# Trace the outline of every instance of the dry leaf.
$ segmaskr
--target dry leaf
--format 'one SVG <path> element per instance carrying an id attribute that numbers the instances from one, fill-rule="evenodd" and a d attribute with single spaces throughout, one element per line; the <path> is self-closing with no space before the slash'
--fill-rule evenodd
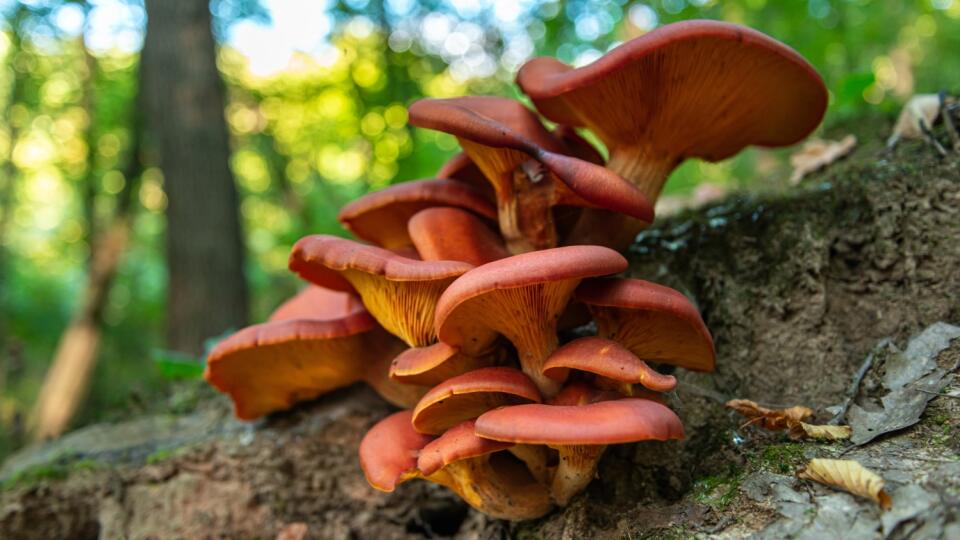
<path id="1" fill-rule="evenodd" d="M 858 496 L 868 498 L 878 503 L 885 511 L 891 507 L 891 500 L 889 496 L 884 490 L 884 481 L 880 476 L 852 460 L 818 459 L 813 459 L 807 465 L 797 473 L 798 478 L 812 480 L 816 482 L 838 488 Z"/>
<path id="2" fill-rule="evenodd" d="M 857 144 L 857 138 L 853 135 L 848 135 L 839 141 L 833 141 L 816 139 L 808 141 L 799 151 L 791 155 L 790 160 L 793 170 L 790 180 L 792 184 L 796 184 L 806 175 L 828 166 L 843 157 L 851 153 Z"/>
<path id="3" fill-rule="evenodd" d="M 776 431 L 787 429 L 793 424 L 801 422 L 811 417 L 814 413 L 812 409 L 801 406 L 796 406 L 785 409 L 767 409 L 750 400 L 740 399 L 727 401 L 726 406 L 735 410 L 749 419 L 748 424 L 758 423 L 767 430 Z"/>
<path id="4" fill-rule="evenodd" d="M 789 426 L 789 436 L 793 439 L 797 440 L 806 438 L 820 440 L 837 440 L 848 439 L 852 433 L 852 429 L 850 426 L 830 425 L 813 425 L 802 422 L 796 422 Z"/>
<path id="5" fill-rule="evenodd" d="M 928 128 L 933 125 L 940 113 L 940 100 L 938 94 L 920 94 L 914 96 L 907 102 L 902 110 L 894 127 L 893 132 L 887 142 L 887 146 L 893 148 L 901 138 L 916 139 L 924 138 L 924 133 L 920 126 L 921 120 Z"/>

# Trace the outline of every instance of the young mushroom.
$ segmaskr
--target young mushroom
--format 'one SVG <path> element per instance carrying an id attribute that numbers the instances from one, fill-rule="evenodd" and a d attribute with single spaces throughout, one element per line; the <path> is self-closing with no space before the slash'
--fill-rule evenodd
<path id="1" fill-rule="evenodd" d="M 561 140 L 546 130 L 534 113 L 518 102 L 506 98 L 473 96 L 451 99 L 424 99 L 413 104 L 409 111 L 410 122 L 415 126 L 442 131 L 456 136 L 467 155 L 481 170 L 493 186 L 496 194 L 500 230 L 511 253 L 520 253 L 557 246 L 559 242 L 553 214 L 556 206 L 596 207 L 623 213 L 648 222 L 652 220 L 653 210 L 645 196 L 623 179 L 602 166 L 567 155 L 571 151 Z"/>
<path id="2" fill-rule="evenodd" d="M 475 357 L 460 353 L 458 349 L 441 342 L 424 347 L 410 348 L 393 359 L 389 374 L 391 378 L 400 383 L 433 387 L 453 377 L 485 367 L 492 367 L 504 363 L 506 353 L 502 347 L 495 347 L 483 356 Z"/>
<path id="3" fill-rule="evenodd" d="M 494 343 L 498 335 L 503 335 L 516 347 L 521 367 L 545 396 L 550 397 L 559 390 L 559 383 L 541 375 L 542 364 L 558 346 L 557 323 L 578 284 L 584 278 L 614 274 L 627 269 L 627 262 L 618 252 L 598 246 L 569 246 L 512 256 L 477 267 L 461 276 L 446 290 L 437 303 L 435 326 L 439 339 L 468 355 L 479 356 Z"/>
<path id="4" fill-rule="evenodd" d="M 559 462 L 551 484 L 551 496 L 558 505 L 565 506 L 572 497 L 584 489 L 595 476 L 598 462 L 607 445 L 652 440 L 662 441 L 684 438 L 683 426 L 675 413 L 662 404 L 645 399 L 629 398 L 599 401 L 609 396 L 583 385 L 568 387 L 549 404 L 529 404 L 504 407 L 484 413 L 476 420 L 475 433 L 480 437 L 505 442 L 546 445 L 559 451 Z"/>
<path id="5" fill-rule="evenodd" d="M 427 179 L 400 183 L 366 195 L 344 206 L 338 216 L 338 220 L 357 237 L 389 250 L 397 250 L 410 246 L 411 240 L 407 232 L 407 223 L 412 216 L 424 209 L 437 206 L 458 207 L 491 220 L 496 220 L 496 209 L 476 190 L 464 183 L 451 180 Z"/>
<path id="6" fill-rule="evenodd" d="M 697 309 L 685 296 L 673 289 L 646 281 L 634 279 L 593 279 L 584 281 L 575 292 L 576 299 L 587 305 L 597 326 L 599 336 L 620 344 L 642 360 L 673 365 L 696 371 L 714 371 L 715 353 L 712 338 Z"/>
<path id="7" fill-rule="evenodd" d="M 509 256 L 501 238 L 475 215 L 460 209 L 448 207 L 436 207 L 423 210 L 414 215 L 407 223 L 409 236 L 421 259 L 425 261 L 449 260 L 465 262 L 477 266 Z"/>
<path id="8" fill-rule="evenodd" d="M 813 67 L 791 48 L 759 32 L 737 25 L 722 22 L 699 20 L 666 25 L 613 49 L 595 62 L 575 69 L 553 58 L 541 57 L 528 61 L 519 71 L 516 82 L 545 117 L 560 124 L 589 128 L 606 145 L 609 155 L 608 167 L 637 186 L 652 201 L 656 201 L 669 174 L 685 159 L 724 160 L 750 145 L 773 147 L 792 145 L 807 137 L 822 121 L 828 97 L 823 81 Z M 638 221 L 588 209 L 573 233 L 573 242 L 604 245 L 624 249 L 644 225 Z M 610 231 L 620 231 L 618 237 L 610 237 Z"/>
<path id="9" fill-rule="evenodd" d="M 326 235 L 315 235 L 302 238 L 293 248 L 289 262 L 290 269 L 312 283 L 340 290 L 356 290 L 370 314 L 389 332 L 399 337 L 412 347 L 431 345 L 437 340 L 433 326 L 433 316 L 438 298 L 451 282 L 474 266 L 466 263 L 453 261 L 416 261 L 380 248 Z"/>
<path id="10" fill-rule="evenodd" d="M 634 384 L 655 392 L 668 392 L 674 389 L 677 382 L 675 377 L 658 373 L 634 354 L 617 343 L 606 339 L 595 337 L 583 337 L 570 342 L 560 347 L 545 361 L 542 370 L 544 376 L 557 381 L 566 381 L 570 369 L 594 375 L 594 383 L 598 388 L 616 390 L 627 396 L 634 395 Z"/>
<path id="11" fill-rule="evenodd" d="M 475 370 L 449 379 L 429 390 L 417 404 L 413 411 L 412 424 L 416 431 L 429 434 L 439 434 L 465 420 L 473 419 L 487 411 L 500 406 L 531 402 L 541 402 L 541 397 L 536 386 L 525 374 L 516 369 L 505 367 L 492 367 Z"/>
<path id="12" fill-rule="evenodd" d="M 447 475 L 443 482 L 474 508 L 493 518 L 517 521 L 537 518 L 546 514 L 553 506 L 546 486 L 538 482 L 524 464 L 503 451 L 512 448 L 513 444 L 480 438 L 474 434 L 474 420 L 468 420 L 452 428 L 420 449 L 417 466 L 421 474 L 428 479 Z"/>
<path id="13" fill-rule="evenodd" d="M 275 309 L 268 320 L 275 321 L 305 318 L 320 320 L 341 318 L 356 312 L 366 311 L 359 299 L 356 295 L 348 292 L 337 291 L 314 285 L 309 285 Z"/>

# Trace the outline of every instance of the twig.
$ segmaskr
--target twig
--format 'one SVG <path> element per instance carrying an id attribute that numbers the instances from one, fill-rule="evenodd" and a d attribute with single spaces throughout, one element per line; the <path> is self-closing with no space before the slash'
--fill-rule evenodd
<path id="1" fill-rule="evenodd" d="M 886 350 L 891 344 L 891 339 L 884 339 L 868 354 L 864 362 L 857 372 L 851 385 L 847 390 L 844 402 L 841 408 L 827 424 L 838 425 L 843 422 L 849 409 L 859 392 L 860 385 L 874 363 L 877 351 L 881 349 Z"/>
<path id="2" fill-rule="evenodd" d="M 929 143 L 934 146 L 938 153 L 943 157 L 947 157 L 947 152 L 946 150 L 935 137 L 930 128 L 927 124 L 925 120 L 921 119 L 918 122 L 919 127 L 926 137 Z"/>
<path id="3" fill-rule="evenodd" d="M 945 91 L 941 90 L 939 96 L 941 112 L 948 135 L 952 143 L 954 151 L 960 152 L 960 134 L 958 134 L 957 128 L 953 120 L 951 112 L 948 109 L 946 98 L 947 98 Z"/>
<path id="4" fill-rule="evenodd" d="M 936 396 L 956 399 L 960 399 L 960 395 L 958 395 L 936 392 L 913 387 L 915 388 L 912 388 L 916 391 Z"/>

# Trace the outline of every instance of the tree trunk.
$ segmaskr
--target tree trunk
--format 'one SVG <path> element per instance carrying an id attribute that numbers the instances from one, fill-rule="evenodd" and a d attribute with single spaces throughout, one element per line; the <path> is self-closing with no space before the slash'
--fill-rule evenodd
<path id="1" fill-rule="evenodd" d="M 148 16 L 147 32 L 142 57 L 149 126 L 158 146 L 167 199 L 167 259 L 168 271 L 167 342 L 171 349 L 192 353 L 200 353 L 204 340 L 245 324 L 247 319 L 248 301 L 243 269 L 244 257 L 237 193 L 228 163 L 230 153 L 224 115 L 224 88 L 217 69 L 215 44 L 212 35 L 209 2 L 205 0 L 148 0 L 146 4 Z"/>

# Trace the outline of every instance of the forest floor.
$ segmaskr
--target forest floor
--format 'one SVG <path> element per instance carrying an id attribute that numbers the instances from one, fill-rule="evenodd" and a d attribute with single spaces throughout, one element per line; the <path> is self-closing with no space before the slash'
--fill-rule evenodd
<path id="1" fill-rule="evenodd" d="M 673 217 L 645 232 L 630 252 L 631 274 L 679 288 L 697 302 L 718 346 L 716 374 L 677 373 L 681 385 L 670 400 L 687 427 L 686 441 L 612 446 L 602 460 L 597 479 L 567 507 L 536 521 L 516 524 L 490 520 L 472 511 L 439 487 L 411 481 L 389 495 L 368 488 L 355 457 L 360 437 L 390 409 L 365 388 L 344 389 L 295 410 L 250 425 L 233 420 L 225 399 L 198 385 L 184 385 L 171 412 L 80 429 L 46 446 L 20 451 L 0 468 L 0 537 L 9 538 L 336 538 L 383 539 L 435 537 L 580 539 L 585 538 L 960 538 L 960 383 L 955 375 L 960 359 L 960 295 L 960 158 L 939 159 L 924 143 L 904 143 L 891 155 L 870 144 L 784 194 L 730 198 L 707 208 Z M 723 405 L 731 398 L 751 399 L 767 406 L 805 405 L 816 410 L 816 424 L 836 418 L 854 426 L 854 443 L 793 442 L 786 435 L 743 425 L 744 419 Z M 796 471 L 815 456 L 854 459 L 883 477 L 894 506 L 884 513 L 875 503 L 795 477 Z"/>

